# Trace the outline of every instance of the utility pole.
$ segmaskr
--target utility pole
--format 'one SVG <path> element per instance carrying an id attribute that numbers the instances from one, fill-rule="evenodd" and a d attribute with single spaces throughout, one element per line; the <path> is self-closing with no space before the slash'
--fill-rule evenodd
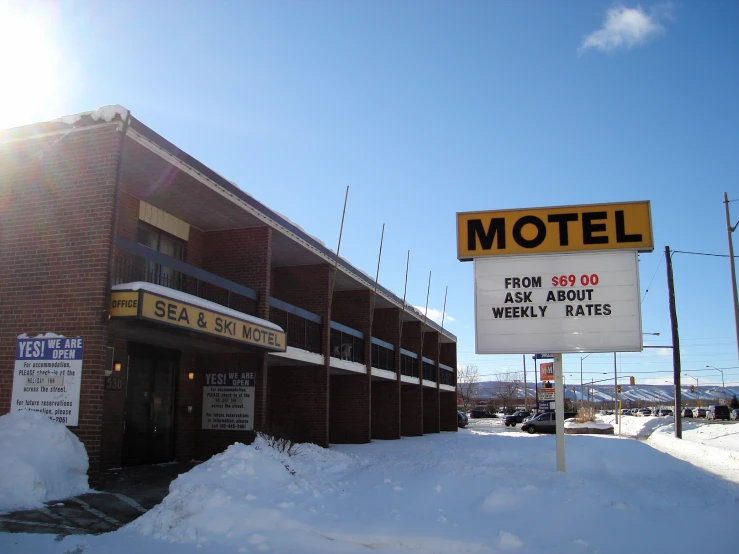
<path id="1" fill-rule="evenodd" d="M 614 409 L 615 421 L 617 424 L 619 420 L 618 401 L 618 384 L 617 365 L 617 361 L 616 352 L 613 353 L 614 359 Z"/>
<path id="2" fill-rule="evenodd" d="M 674 436 L 679 439 L 682 439 L 681 410 L 681 367 L 678 325 L 675 300 L 671 254 L 669 246 L 665 246 L 665 255 L 668 285 L 669 302 L 672 336 L 673 367 L 674 381 L 674 399 L 675 403 L 674 410 Z M 732 268 L 733 266 L 733 256 L 732 259 Z"/>
<path id="3" fill-rule="evenodd" d="M 524 402 L 525 410 L 528 411 L 527 389 L 527 385 L 526 364 L 526 358 L 525 353 L 523 356 L 522 354 L 523 360 L 524 382 Z"/>
<path id="4" fill-rule="evenodd" d="M 735 264 L 733 248 L 732 234 L 739 223 L 733 226 L 731 225 L 728 196 L 725 191 L 724 197 L 729 253 L 730 265 L 732 284 L 732 290 L 734 306 L 735 324 L 735 329 L 737 341 L 737 345 L 738 357 L 739 355 L 739 300 L 737 296 L 737 286 Z"/>

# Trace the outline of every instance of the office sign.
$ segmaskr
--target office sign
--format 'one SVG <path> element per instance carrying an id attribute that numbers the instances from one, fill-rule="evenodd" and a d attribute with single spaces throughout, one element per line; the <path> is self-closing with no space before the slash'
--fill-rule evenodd
<path id="1" fill-rule="evenodd" d="M 255 372 L 210 372 L 205 374 L 206 381 L 203 392 L 202 430 L 210 430 L 243 431 L 253 430 L 255 386 Z"/>
<path id="2" fill-rule="evenodd" d="M 116 291 L 112 293 L 109 311 L 111 318 L 135 317 L 168 325 L 264 348 L 271 351 L 286 351 L 286 333 L 278 328 L 268 327 L 269 323 L 261 324 L 258 318 L 248 319 L 249 315 L 243 314 L 244 318 L 234 316 L 232 311 L 223 308 L 230 313 L 221 312 L 216 309 L 208 309 L 186 301 L 157 294 L 142 289 L 138 291 Z"/>
<path id="3" fill-rule="evenodd" d="M 474 263 L 476 336 L 476 354 L 523 354 L 542 350 L 560 353 L 641 351 L 642 345 L 637 256 L 636 252 L 602 252 L 593 253 L 478 259 Z"/>
<path id="4" fill-rule="evenodd" d="M 78 425 L 82 360 L 84 341 L 83 337 L 67 338 L 54 335 L 53 337 L 21 338 L 17 339 L 11 406 L 11 412 L 24 411 L 35 411 L 46 414 L 50 419 L 71 427 Z"/>
<path id="5" fill-rule="evenodd" d="M 649 252 L 654 249 L 651 225 L 650 202 L 638 202 L 479 212 L 457 213 L 458 259 L 462 261 L 494 256 L 612 250 L 627 250 Z"/>

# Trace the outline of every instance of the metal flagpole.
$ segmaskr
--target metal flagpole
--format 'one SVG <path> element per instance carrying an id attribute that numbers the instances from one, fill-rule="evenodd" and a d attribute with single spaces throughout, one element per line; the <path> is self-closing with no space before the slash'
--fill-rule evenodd
<path id="1" fill-rule="evenodd" d="M 343 208 L 342 217 L 338 242 L 334 266 L 334 273 L 333 277 L 331 281 L 331 287 L 329 299 L 329 314 L 332 303 L 338 266 L 341 242 L 343 233 L 343 229 L 348 198 L 349 186 L 346 187 L 345 199 Z"/>
<path id="2" fill-rule="evenodd" d="M 372 307 L 370 313 L 370 331 L 372 330 L 372 326 L 373 320 L 376 301 L 376 297 L 378 284 L 381 259 L 384 237 L 384 233 L 385 225 L 383 222 L 382 229 L 381 238 L 377 265 L 376 276 L 374 286 L 374 293 L 372 297 Z"/>
<path id="3" fill-rule="evenodd" d="M 404 291 L 403 298 L 403 315 L 400 322 L 399 326 L 399 330 L 398 343 L 400 348 L 402 348 L 402 343 L 403 323 L 404 317 L 406 310 L 406 298 L 408 277 L 409 267 L 410 254 L 410 250 L 408 250 L 407 255 L 407 259 L 405 277 Z"/>

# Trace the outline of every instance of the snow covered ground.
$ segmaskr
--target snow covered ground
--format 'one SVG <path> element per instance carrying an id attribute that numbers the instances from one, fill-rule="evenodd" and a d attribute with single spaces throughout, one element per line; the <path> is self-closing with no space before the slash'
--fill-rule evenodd
<path id="1" fill-rule="evenodd" d="M 360 445 L 337 445 L 328 450 L 304 444 L 293 457 L 274 451 L 261 440 L 253 446 L 236 445 L 177 479 L 163 503 L 122 530 L 102 536 L 71 536 L 58 541 L 45 535 L 0 535 L 0 551 L 6 553 L 105 554 L 178 552 L 246 553 L 251 552 L 304 553 L 402 552 L 485 553 L 528 552 L 621 554 L 635 550 L 685 552 L 701 551 L 710 540 L 711 550 L 732 551 L 737 538 L 733 524 L 739 504 L 739 486 L 651 447 L 651 442 L 613 436 L 567 436 L 567 474 L 555 470 L 555 436 L 529 435 L 494 420 L 471 420 L 469 427 L 458 432 Z M 696 433 L 705 425 L 686 430 L 683 446 L 705 448 L 700 441 L 718 444 L 717 449 L 737 455 L 728 433 L 739 427 L 724 426 L 725 438 Z M 628 423 L 623 424 L 631 436 L 645 435 L 644 426 L 653 425 L 662 436 L 667 418 L 634 418 Z"/>

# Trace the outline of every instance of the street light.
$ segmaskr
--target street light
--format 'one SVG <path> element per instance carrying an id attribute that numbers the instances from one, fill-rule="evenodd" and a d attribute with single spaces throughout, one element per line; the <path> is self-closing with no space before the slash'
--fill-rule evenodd
<path id="1" fill-rule="evenodd" d="M 594 353 L 591 353 L 584 357 L 581 357 L 580 371 L 581 375 L 581 408 L 583 404 L 583 375 L 583 360 L 592 355 Z"/>
<path id="2" fill-rule="evenodd" d="M 722 376 L 722 391 L 724 398 L 725 396 L 725 391 L 724 378 L 723 371 L 720 369 L 714 366 L 706 365 L 706 368 L 712 368 L 720 372 Z"/>

